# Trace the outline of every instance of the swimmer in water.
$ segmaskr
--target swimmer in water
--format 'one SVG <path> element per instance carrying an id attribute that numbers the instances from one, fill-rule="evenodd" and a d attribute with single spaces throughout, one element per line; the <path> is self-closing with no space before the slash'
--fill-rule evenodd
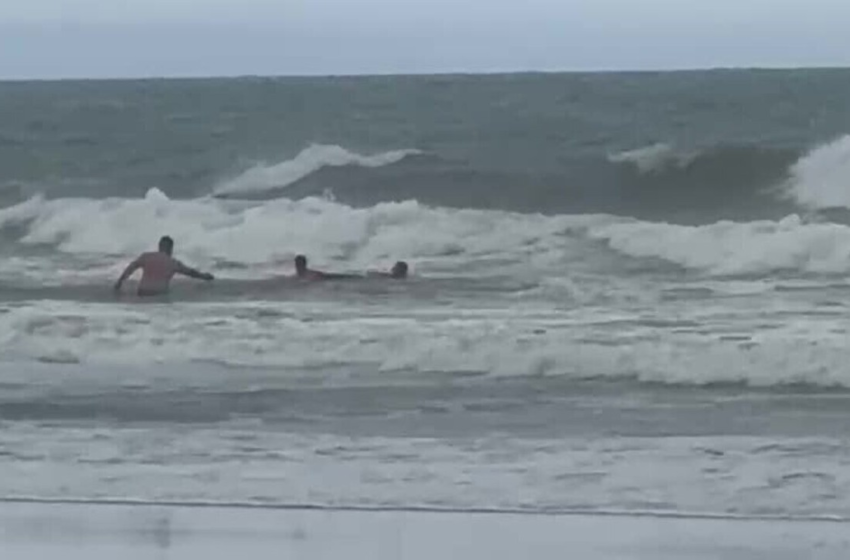
<path id="1" fill-rule="evenodd" d="M 306 256 L 302 255 L 297 255 L 295 258 L 295 262 L 296 278 L 313 281 L 322 280 L 351 279 L 358 278 L 358 276 L 350 274 L 331 273 L 315 270 L 308 267 L 308 262 Z"/>
<path id="2" fill-rule="evenodd" d="M 408 264 L 404 261 L 399 261 L 394 264 L 390 272 L 389 276 L 394 279 L 407 279 L 409 270 Z"/>
<path id="3" fill-rule="evenodd" d="M 137 290 L 137 296 L 154 296 L 163 295 L 168 292 L 171 279 L 176 273 L 193 278 L 208 281 L 215 279 L 212 274 L 201 272 L 186 266 L 172 256 L 174 244 L 173 238 L 165 236 L 159 240 L 158 251 L 144 253 L 128 265 L 113 288 L 116 293 L 120 292 L 123 284 L 136 270 L 142 269 L 142 277 Z"/>
<path id="4" fill-rule="evenodd" d="M 369 276 L 396 279 L 407 279 L 409 272 L 409 265 L 404 261 L 397 261 L 389 271 L 385 272 L 373 272 L 369 273 Z"/>

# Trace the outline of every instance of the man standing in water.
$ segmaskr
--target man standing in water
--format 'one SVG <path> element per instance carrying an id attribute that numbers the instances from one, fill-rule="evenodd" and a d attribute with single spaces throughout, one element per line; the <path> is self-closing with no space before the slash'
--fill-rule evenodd
<path id="1" fill-rule="evenodd" d="M 172 256 L 174 244 L 173 238 L 165 235 L 160 239 L 157 252 L 145 252 L 128 265 L 114 286 L 115 293 L 120 292 L 123 283 L 138 269 L 142 268 L 142 276 L 137 292 L 137 296 L 154 296 L 163 295 L 168 292 L 171 279 L 176 274 L 181 274 L 193 278 L 208 281 L 215 279 L 212 274 L 200 272 L 183 264 Z"/>

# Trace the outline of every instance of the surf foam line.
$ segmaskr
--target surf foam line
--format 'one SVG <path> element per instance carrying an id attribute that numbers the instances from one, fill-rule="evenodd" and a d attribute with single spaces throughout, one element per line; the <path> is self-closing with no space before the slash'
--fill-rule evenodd
<path id="1" fill-rule="evenodd" d="M 628 510 L 579 508 L 554 508 L 468 507 L 409 505 L 392 506 L 388 505 L 331 505 L 316 503 L 229 501 L 190 501 L 151 500 L 127 498 L 45 498 L 30 496 L 0 496 L 0 503 L 11 504 L 75 505 L 98 506 L 118 506 L 156 508 L 166 507 L 196 509 L 232 509 L 255 510 L 351 512 L 368 513 L 422 513 L 427 514 L 492 515 L 561 516 L 585 516 L 631 518 L 754 521 L 777 521 L 794 522 L 847 523 L 850 518 L 837 515 L 789 515 L 714 513 L 679 511 Z"/>
<path id="2" fill-rule="evenodd" d="M 850 357 L 842 327 L 842 315 L 799 315 L 793 320 L 779 308 L 774 316 L 754 313 L 753 308 L 744 307 L 733 317 L 725 307 L 715 319 L 694 309 L 691 324 L 660 326 L 644 322 L 618 324 L 554 311 L 548 316 L 522 317 L 520 304 L 499 314 L 468 311 L 458 318 L 456 308 L 440 315 L 408 306 L 373 317 L 359 317 L 362 307 L 336 304 L 332 313 L 312 302 L 265 303 L 263 314 L 234 304 L 148 307 L 66 302 L 41 302 L 10 307 L 0 317 L 0 350 L 6 359 L 90 366 L 75 379 L 85 378 L 101 388 L 129 381 L 156 385 L 164 364 L 220 364 L 221 376 L 196 376 L 192 367 L 170 380 L 214 388 L 225 382 L 232 368 L 258 368 L 257 376 L 273 367 L 282 381 L 310 372 L 310 379 L 342 387 L 370 379 L 388 383 L 442 374 L 461 376 L 473 374 L 504 378 L 549 376 L 573 379 L 620 379 L 668 385 L 703 386 L 732 383 L 755 387 L 804 386 L 850 388 L 845 366 Z M 25 375 L 21 382 L 36 380 L 37 373 L 11 370 L 6 376 Z M 51 369 L 37 375 L 48 386 L 54 377 Z M 137 365 L 119 376 L 111 366 Z M 353 369 L 364 373 L 353 380 L 349 374 Z"/>
<path id="3" fill-rule="evenodd" d="M 740 275 L 769 276 L 779 271 L 827 274 L 850 272 L 850 228 L 844 224 L 808 221 L 795 213 L 781 219 L 744 222 L 721 221 L 706 225 L 690 226 L 598 215 L 544 215 L 488 210 L 430 207 L 413 200 L 356 208 L 321 198 L 285 199 L 251 202 L 213 199 L 171 200 L 159 189 L 150 189 L 144 199 L 35 198 L 0 210 L 0 228 L 22 245 L 53 246 L 60 253 L 95 259 L 95 267 L 119 261 L 153 247 L 161 234 L 174 236 L 179 254 L 201 267 L 223 263 L 280 271 L 296 253 L 308 254 L 315 265 L 354 270 L 390 264 L 399 259 L 432 266 L 431 272 L 475 270 L 476 275 L 488 274 L 475 266 L 486 261 L 501 274 L 531 272 L 562 277 L 577 261 L 591 258 L 605 245 L 619 254 L 636 259 L 658 259 L 709 275 L 720 276 Z M 122 262 L 102 271 L 103 277 L 116 275 Z"/>
<path id="4" fill-rule="evenodd" d="M 470 265 L 478 259 L 500 258 L 526 268 L 530 258 L 557 259 L 571 242 L 565 236 L 573 226 L 614 218 L 557 216 L 553 217 L 495 211 L 428 207 L 413 200 L 383 203 L 361 209 L 321 198 L 293 200 L 283 198 L 260 202 L 231 201 L 215 199 L 171 200 L 159 189 L 150 189 L 143 199 L 34 198 L 0 211 L 0 227 L 24 245 L 55 247 L 60 253 L 81 256 L 126 258 L 152 248 L 161 234 L 174 237 L 178 254 L 200 266 L 222 261 L 247 266 L 286 263 L 297 253 L 307 254 L 316 265 L 359 269 L 391 263 L 398 259 L 411 260 L 434 259 Z"/>
<path id="5" fill-rule="evenodd" d="M 704 226 L 689 226 L 652 222 L 630 221 L 591 227 L 586 231 L 589 238 L 603 241 L 614 250 L 630 257 L 660 259 L 690 269 L 717 276 L 751 275 L 766 276 L 779 271 L 793 271 L 828 274 L 844 273 L 850 271 L 850 226 L 832 223 L 809 223 L 797 215 L 791 215 L 779 220 L 763 220 L 751 222 L 722 221 Z"/>

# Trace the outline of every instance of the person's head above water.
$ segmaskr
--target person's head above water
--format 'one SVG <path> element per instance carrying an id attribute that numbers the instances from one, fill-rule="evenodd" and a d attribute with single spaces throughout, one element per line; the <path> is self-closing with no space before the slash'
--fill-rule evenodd
<path id="1" fill-rule="evenodd" d="M 159 252 L 165 253 L 170 256 L 173 252 L 174 243 L 173 239 L 169 236 L 164 236 L 159 239 L 158 248 Z"/>
<path id="2" fill-rule="evenodd" d="M 390 275 L 394 278 L 398 278 L 399 279 L 408 277 L 408 264 L 404 261 L 399 261 L 392 267 Z"/>
<path id="3" fill-rule="evenodd" d="M 307 265 L 307 258 L 303 255 L 297 255 L 294 260 L 297 275 L 301 276 L 305 274 L 308 270 Z"/>

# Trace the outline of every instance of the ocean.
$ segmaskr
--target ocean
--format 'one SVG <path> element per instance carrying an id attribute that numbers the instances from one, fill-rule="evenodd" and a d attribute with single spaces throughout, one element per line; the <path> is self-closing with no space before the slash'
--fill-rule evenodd
<path id="1" fill-rule="evenodd" d="M 850 518 L 850 322 L 850 70 L 725 70 L 704 72 L 0 82 L 0 500 L 50 500 L 513 512 L 577 512 L 799 519 Z M 154 247 L 161 234 L 174 237 L 179 259 L 217 275 L 211 284 L 178 279 L 168 299 L 149 301 L 114 296 L 110 287 L 130 259 Z M 301 252 L 320 269 L 357 274 L 407 260 L 413 275 L 404 282 L 376 278 L 311 284 L 292 281 L 292 258 Z"/>

